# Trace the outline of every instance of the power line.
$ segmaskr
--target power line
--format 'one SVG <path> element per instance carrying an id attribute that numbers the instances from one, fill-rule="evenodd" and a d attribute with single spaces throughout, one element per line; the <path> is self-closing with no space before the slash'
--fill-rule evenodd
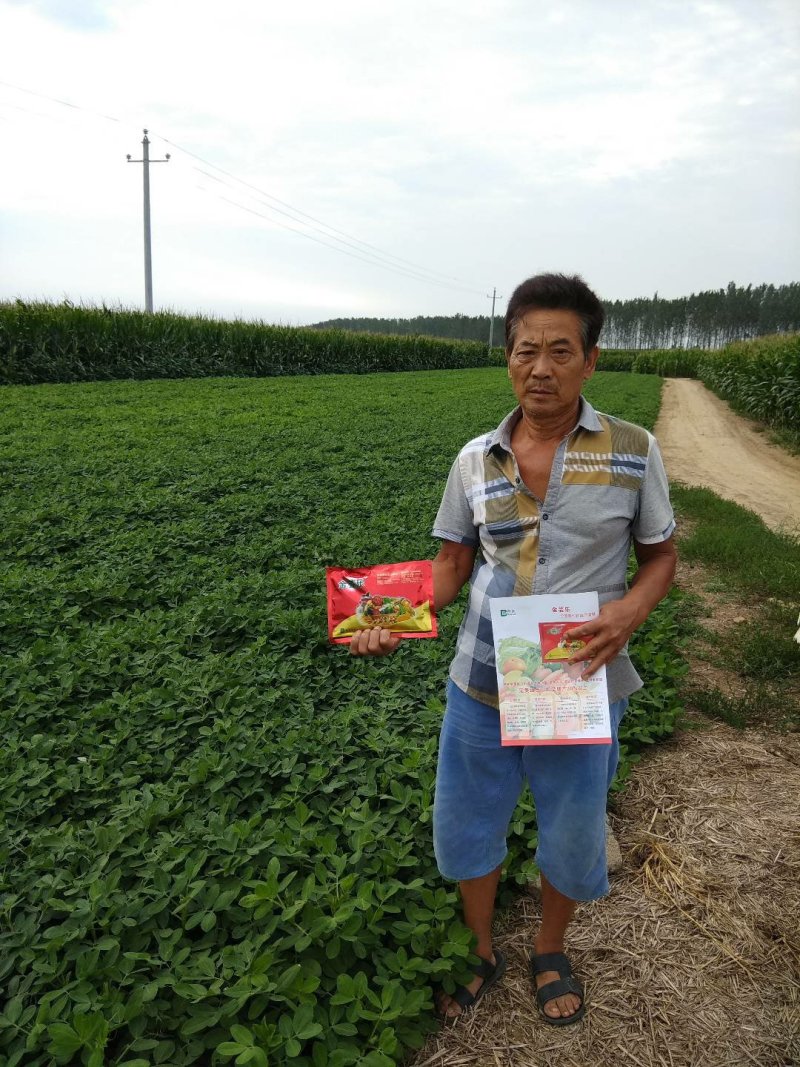
<path id="1" fill-rule="evenodd" d="M 323 240 L 308 233 L 306 229 L 299 229 L 282 222 L 270 215 L 266 215 L 248 206 L 198 185 L 198 189 L 225 202 L 330 249 L 350 256 L 372 266 L 376 266 L 400 276 L 454 290 L 474 293 L 478 290 L 473 290 L 444 281 L 422 275 L 411 269 L 378 259 L 375 254 L 366 252 L 355 245 L 345 241 L 353 251 L 349 251 L 338 244 L 331 244 L 330 240 L 340 241 L 340 239 Z M 218 182 L 227 188 L 232 188 L 234 193 L 239 192 L 228 183 L 197 168 L 193 168 L 206 177 Z M 278 212 L 294 222 L 299 222 L 303 227 L 307 225 L 293 216 L 269 205 L 265 205 L 269 212 Z M 311 227 L 324 238 L 331 237 L 319 228 Z"/>
<path id="2" fill-rule="evenodd" d="M 180 152 L 217 171 L 233 181 L 289 210 L 284 210 L 260 201 L 267 210 L 279 213 L 299 224 L 314 230 L 331 241 L 323 241 L 302 230 L 292 227 L 252 209 L 223 197 L 218 198 L 333 250 L 407 278 L 473 294 L 483 295 L 482 291 L 471 287 L 461 279 L 421 265 L 397 256 L 336 228 L 259 188 L 158 133 L 159 138 Z M 117 124 L 125 124 L 119 118 L 8 82 L 0 78 L 0 85 Z M 231 184 L 196 167 L 199 173 L 226 186 Z M 306 219 L 319 225 L 309 227 Z M 355 250 L 348 252 L 341 244 Z M 388 261 L 396 260 L 396 266 Z"/>
<path id="3" fill-rule="evenodd" d="M 369 252 L 358 246 L 363 244 L 367 248 L 374 247 L 359 241 L 355 237 L 352 241 L 333 236 L 316 226 L 311 226 L 296 216 L 305 214 L 298 211 L 293 214 L 267 203 L 260 197 L 248 193 L 244 195 L 249 196 L 257 202 L 263 204 L 268 210 L 284 216 L 301 225 L 311 229 L 325 237 L 344 245 L 364 255 L 372 257 L 364 262 L 375 262 L 376 265 L 381 265 L 381 260 L 385 260 L 390 268 L 403 270 L 408 276 L 412 276 L 424 281 L 431 281 L 436 284 L 442 285 L 446 285 L 450 288 L 478 295 L 479 291 L 462 285 L 454 285 L 446 281 L 442 281 L 438 278 L 433 277 L 429 277 L 420 273 L 421 270 L 427 270 L 427 268 L 416 269 L 402 266 L 398 268 L 395 263 L 390 262 L 391 259 L 397 260 L 399 264 L 409 262 L 393 256 L 379 252 Z M 196 172 L 211 180 L 221 184 L 239 194 L 239 191 L 231 183 L 208 172 L 199 167 L 192 167 Z M 303 236 L 310 236 L 303 230 L 293 230 Z M 336 250 L 340 250 L 337 245 L 326 245 Z M 450 277 L 445 275 L 441 275 L 442 279 Z M 178 147 L 178 151 L 184 151 L 174 144 L 173 147 Z M 440 272 L 430 272 L 437 275 Z M 311 216 L 304 216 L 310 219 Z M 321 225 L 326 226 L 323 222 Z"/>
<path id="4" fill-rule="evenodd" d="M 451 289 L 459 288 L 447 283 L 413 274 L 400 267 L 384 263 L 375 259 L 368 259 L 355 252 L 349 252 L 345 249 L 291 226 L 248 206 L 206 189 L 201 186 L 195 186 L 201 191 L 250 214 L 254 215 L 291 232 L 296 233 L 316 243 L 361 261 L 371 266 L 380 268 L 410 279 Z"/>
<path id="5" fill-rule="evenodd" d="M 81 111 L 91 114 L 108 121 L 120 124 L 125 124 L 119 118 L 98 112 L 88 108 L 44 94 L 26 88 L 0 79 L 0 84 L 18 91 L 52 102 L 57 103 L 63 106 L 74 110 Z"/>
<path id="6" fill-rule="evenodd" d="M 334 233 L 351 240 L 381 255 L 406 264 L 415 269 L 439 275 L 443 278 L 465 284 L 462 279 L 425 267 L 390 253 L 385 252 L 378 247 L 353 236 L 330 225 L 308 214 L 252 184 L 241 179 L 215 164 L 159 134 L 163 141 L 187 155 L 218 171 L 234 181 L 287 208 L 295 214 L 323 226 Z M 478 289 L 469 289 L 470 292 L 478 293 Z"/>

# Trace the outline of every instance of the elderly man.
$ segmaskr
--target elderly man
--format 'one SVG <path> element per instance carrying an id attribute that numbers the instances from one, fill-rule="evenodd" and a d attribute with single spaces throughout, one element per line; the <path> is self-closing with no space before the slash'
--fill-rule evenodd
<path id="1" fill-rule="evenodd" d="M 595 370 L 604 312 L 598 298 L 579 277 L 543 273 L 522 283 L 510 298 L 505 321 L 507 369 L 519 405 L 495 429 L 468 442 L 453 463 L 432 533 L 444 542 L 433 563 L 435 607 L 439 609 L 452 602 L 468 579 L 471 593 L 451 666 L 440 743 L 434 810 L 434 845 L 441 875 L 459 882 L 465 923 L 474 931 L 481 963 L 469 985 L 438 997 L 438 1010 L 447 1021 L 468 1010 L 497 983 L 505 968 L 504 956 L 492 945 L 491 925 L 508 824 L 526 777 L 537 809 L 538 843 L 535 859 L 541 875 L 542 915 L 531 958 L 532 977 L 542 1018 L 552 1025 L 570 1025 L 584 1016 L 583 991 L 564 952 L 564 936 L 578 901 L 595 900 L 608 892 L 605 846 L 605 803 L 618 761 L 617 730 L 630 696 L 642 684 L 626 653 L 627 640 L 669 590 L 675 570 L 674 523 L 663 465 L 655 438 L 643 428 L 595 411 L 580 392 Z M 599 593 L 599 616 L 571 631 L 589 642 L 570 662 L 589 660 L 584 678 L 606 665 L 611 713 L 612 745 L 501 747 L 497 689 L 489 602 L 492 597 L 591 591 Z M 353 655 L 384 655 L 396 649 L 399 640 L 386 630 L 357 633 L 349 649 Z M 625 574 L 632 542 L 638 566 L 629 589 Z"/>

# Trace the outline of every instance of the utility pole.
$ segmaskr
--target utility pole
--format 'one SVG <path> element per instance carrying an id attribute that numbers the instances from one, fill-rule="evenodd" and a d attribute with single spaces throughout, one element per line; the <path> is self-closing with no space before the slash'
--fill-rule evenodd
<path id="1" fill-rule="evenodd" d="M 150 206 L 150 191 L 149 168 L 150 163 L 168 162 L 171 154 L 167 153 L 165 159 L 151 160 L 149 156 L 149 147 L 148 130 L 144 128 L 143 147 L 143 159 L 134 161 L 129 153 L 126 158 L 129 163 L 143 163 L 143 192 L 144 214 L 144 258 L 145 280 L 145 309 L 147 313 L 153 313 L 152 274 Z"/>
<path id="2" fill-rule="evenodd" d="M 490 321 L 488 348 L 489 355 L 491 355 L 493 344 L 494 321 L 495 317 L 495 307 L 497 296 L 496 287 L 494 287 L 492 297 L 491 295 L 492 303 L 492 309 Z M 489 299 L 489 295 L 487 293 L 487 299 Z"/>

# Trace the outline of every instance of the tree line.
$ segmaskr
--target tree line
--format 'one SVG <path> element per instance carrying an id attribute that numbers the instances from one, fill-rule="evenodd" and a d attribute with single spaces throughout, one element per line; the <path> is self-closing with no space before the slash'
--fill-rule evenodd
<path id="1" fill-rule="evenodd" d="M 692 347 L 717 348 L 734 341 L 745 340 L 769 334 L 800 331 L 800 281 L 778 286 L 770 284 L 739 286 L 731 281 L 725 289 L 703 291 L 686 297 L 663 299 L 656 292 L 652 298 L 605 301 L 606 319 L 601 341 L 606 348 L 657 349 Z M 457 314 L 449 316 L 418 316 L 411 318 L 340 318 L 314 324 L 314 328 L 338 328 L 352 331 L 402 335 L 423 335 L 460 340 L 489 341 L 489 316 L 472 316 Z M 494 345 L 503 345 L 503 317 L 495 316 Z"/>

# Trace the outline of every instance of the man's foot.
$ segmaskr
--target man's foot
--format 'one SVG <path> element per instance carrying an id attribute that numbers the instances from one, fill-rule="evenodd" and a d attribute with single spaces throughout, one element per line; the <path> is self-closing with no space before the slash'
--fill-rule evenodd
<path id="1" fill-rule="evenodd" d="M 498 982 L 505 970 L 506 963 L 502 953 L 492 953 L 481 965 L 474 979 L 467 985 L 458 987 L 452 996 L 442 990 L 436 995 L 435 1000 L 437 1014 L 446 1021 L 455 1020 L 466 1011 L 470 1010 L 481 996 L 485 994 L 492 986 Z"/>
<path id="2" fill-rule="evenodd" d="M 436 998 L 436 1007 L 438 1014 L 450 1018 L 455 1018 L 462 1014 L 464 1010 L 458 1002 L 453 999 L 453 997 L 442 990 Z M 485 979 L 477 975 L 474 980 L 462 988 L 466 989 L 471 995 L 476 996 Z M 496 961 L 494 953 L 490 956 L 490 962 L 494 965 Z"/>
<path id="3" fill-rule="evenodd" d="M 566 992 L 561 995 L 548 999 L 541 1008 L 547 1018 L 558 1019 L 566 1019 L 576 1014 L 582 1008 L 582 998 L 572 992 Z M 558 970 L 546 970 L 534 974 L 534 980 L 538 991 L 551 982 L 557 982 L 562 978 Z M 534 944 L 534 951 L 536 956 L 552 953 L 563 953 L 563 944 L 559 946 L 545 945 L 537 940 Z"/>

